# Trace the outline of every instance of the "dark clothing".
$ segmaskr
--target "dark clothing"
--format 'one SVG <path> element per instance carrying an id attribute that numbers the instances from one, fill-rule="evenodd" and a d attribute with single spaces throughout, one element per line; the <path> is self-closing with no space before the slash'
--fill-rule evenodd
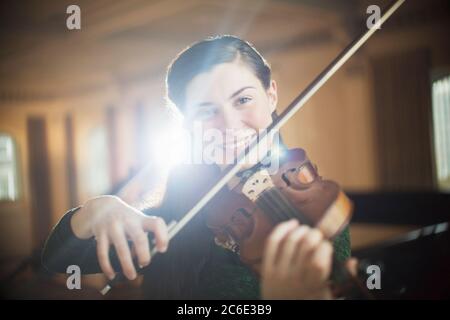
<path id="1" fill-rule="evenodd" d="M 199 213 L 171 242 L 167 252 L 154 257 L 150 265 L 144 271 L 143 293 L 145 298 L 154 299 L 260 299 L 258 278 L 250 269 L 243 265 L 236 254 L 215 244 L 213 234 L 206 226 L 203 213 Z M 66 213 L 53 230 L 45 246 L 43 254 L 43 264 L 49 271 L 65 273 L 68 265 L 78 265 L 83 274 L 101 273 L 97 257 L 95 239 L 81 240 L 74 235 L 69 222 L 77 207 Z M 168 191 L 160 208 L 147 210 L 145 214 L 161 216 L 167 223 L 174 219 L 179 220 L 180 215 L 185 213 L 199 197 L 199 190 L 192 189 L 192 183 L 181 183 L 189 181 L 194 177 L 196 184 L 207 186 L 213 183 L 208 175 L 201 175 L 191 170 L 180 170 L 169 178 Z M 335 239 L 334 246 L 338 259 L 343 260 L 350 256 L 350 241 L 348 228 Z M 111 251 L 111 260 L 114 270 L 120 270 L 120 264 L 113 249 Z"/>

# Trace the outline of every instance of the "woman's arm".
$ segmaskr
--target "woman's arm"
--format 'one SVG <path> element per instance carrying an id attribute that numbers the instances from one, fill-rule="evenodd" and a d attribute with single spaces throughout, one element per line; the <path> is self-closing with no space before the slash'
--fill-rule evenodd
<path id="1" fill-rule="evenodd" d="M 75 236 L 71 226 L 71 222 L 72 218 L 81 207 L 77 207 L 68 211 L 53 229 L 44 246 L 42 256 L 42 264 L 49 272 L 65 273 L 68 266 L 73 265 L 79 266 L 83 274 L 101 273 L 97 258 L 96 251 L 96 243 L 94 238 L 88 239 L 81 239 Z"/>
<path id="2" fill-rule="evenodd" d="M 127 279 L 133 279 L 137 276 L 132 256 L 130 242 L 134 250 L 139 264 L 144 267 L 150 263 L 149 240 L 147 234 L 150 230 L 155 236 L 156 246 L 160 252 L 166 250 L 168 243 L 167 228 L 163 220 L 155 216 L 146 215 L 127 204 L 117 197 L 111 196 L 103 196 L 89 200 L 81 207 L 70 210 L 64 216 L 53 230 L 45 245 L 42 258 L 43 265 L 49 270 L 55 272 L 66 272 L 66 268 L 70 265 L 78 265 L 84 274 L 104 272 L 110 279 L 114 278 L 116 271 L 123 271 Z M 109 250 L 112 246 L 116 250 Z"/>

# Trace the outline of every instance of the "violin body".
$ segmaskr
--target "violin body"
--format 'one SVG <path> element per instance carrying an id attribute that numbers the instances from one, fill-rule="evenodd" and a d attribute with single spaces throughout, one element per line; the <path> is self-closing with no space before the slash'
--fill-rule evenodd
<path id="1" fill-rule="evenodd" d="M 269 174 L 267 170 L 259 168 L 239 180 L 235 185 L 219 195 L 206 206 L 207 218 L 207 224 L 215 234 L 216 243 L 234 251 L 238 253 L 242 262 L 259 274 L 266 240 L 270 233 L 277 223 L 294 218 L 298 219 L 300 223 L 309 225 L 320 229 L 326 238 L 332 239 L 342 231 L 350 220 L 352 212 L 352 204 L 336 183 L 332 181 L 322 179 L 318 174 L 317 170 L 308 159 L 304 150 L 300 149 L 292 149 L 286 151 L 280 161 L 279 169 L 273 174 Z"/>

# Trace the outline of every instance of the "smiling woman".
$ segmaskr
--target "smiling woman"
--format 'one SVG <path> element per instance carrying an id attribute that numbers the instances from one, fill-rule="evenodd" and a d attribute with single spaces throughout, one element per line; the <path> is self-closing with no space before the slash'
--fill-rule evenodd
<path id="1" fill-rule="evenodd" d="M 205 131 L 212 130 L 219 130 L 222 135 L 221 143 L 217 146 L 223 151 L 224 157 L 218 157 L 222 162 L 217 164 L 222 165 L 231 161 L 247 146 L 251 138 L 255 137 L 259 130 L 267 128 L 272 121 L 278 100 L 276 82 L 271 79 L 271 69 L 266 60 L 248 43 L 232 36 L 225 36 L 198 42 L 179 54 L 170 67 L 166 78 L 168 98 L 185 116 L 185 125 L 191 132 L 196 123 L 200 123 Z M 266 151 L 259 154 L 266 154 L 270 147 L 270 142 Z"/>
<path id="2" fill-rule="evenodd" d="M 167 185 L 167 191 L 161 206 L 142 213 L 116 197 L 104 196 L 89 200 L 81 207 L 67 213 L 56 227 L 47 242 L 43 258 L 46 267 L 57 272 L 65 272 L 67 265 L 78 264 L 84 274 L 103 272 L 111 279 L 115 277 L 115 272 L 121 270 L 129 280 L 137 277 L 136 265 L 147 267 L 139 270 L 144 273 L 143 290 L 147 298 L 253 299 L 261 298 L 316 299 L 331 298 L 331 292 L 328 285 L 333 248 L 320 231 L 290 221 L 279 225 L 267 242 L 267 249 L 260 277 L 240 259 L 236 246 L 226 246 L 219 236 L 210 229 L 206 219 L 211 208 L 206 208 L 197 216 L 168 245 L 168 233 L 166 223 L 180 219 L 195 203 L 205 190 L 197 186 L 208 186 L 221 174 L 221 162 L 210 164 L 193 164 L 181 166 L 172 170 Z M 169 67 L 166 80 L 168 100 L 185 115 L 184 126 L 189 133 L 194 129 L 197 122 L 207 130 L 216 130 L 226 137 L 220 147 L 224 150 L 240 151 L 254 132 L 265 129 L 272 123 L 277 105 L 277 87 L 268 64 L 252 45 L 234 36 L 220 36 L 197 42 L 180 53 Z M 338 259 L 343 260 L 349 257 L 349 234 L 347 228 L 334 241 L 334 250 Z M 231 240 L 248 236 L 252 230 L 239 233 L 239 226 L 229 226 L 220 231 Z M 159 255 L 151 262 L 147 232 L 154 233 L 157 251 L 166 253 Z M 248 226 L 256 225 L 248 221 L 254 219 L 254 212 L 240 210 L 239 220 Z M 265 154 L 270 154 L 274 146 L 269 145 Z M 110 255 L 110 247 L 115 248 L 115 254 Z M 131 251 L 127 239 L 133 244 Z M 311 177 L 319 177 L 316 171 Z M 259 278 L 263 289 L 261 295 Z M 296 286 L 286 286 L 293 282 Z"/>

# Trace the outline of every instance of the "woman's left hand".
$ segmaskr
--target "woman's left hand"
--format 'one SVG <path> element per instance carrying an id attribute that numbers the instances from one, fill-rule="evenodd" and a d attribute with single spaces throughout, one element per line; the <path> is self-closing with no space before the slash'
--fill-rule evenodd
<path id="1" fill-rule="evenodd" d="M 267 241 L 263 259 L 262 272 L 262 299 L 331 299 L 332 295 L 328 281 L 331 272 L 333 247 L 331 243 L 324 238 L 321 232 L 317 229 L 311 228 L 305 225 L 299 225 L 298 220 L 292 220 L 278 224 L 272 232 Z"/>

